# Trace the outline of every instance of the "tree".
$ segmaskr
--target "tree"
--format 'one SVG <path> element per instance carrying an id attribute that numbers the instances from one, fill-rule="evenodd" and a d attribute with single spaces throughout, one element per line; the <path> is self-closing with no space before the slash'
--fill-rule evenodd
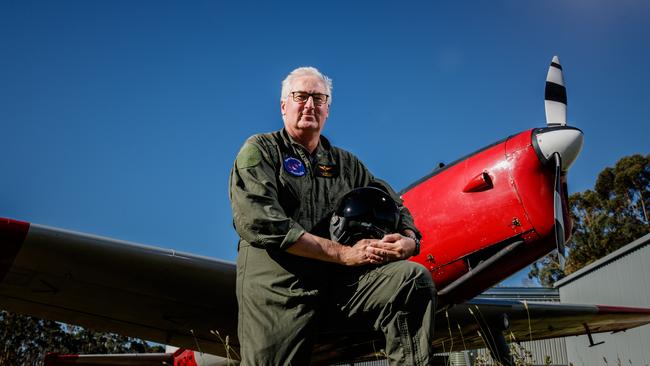
<path id="1" fill-rule="evenodd" d="M 103 354 L 126 353 L 163 352 L 161 346 L 152 346 L 141 340 L 110 333 L 97 332 L 79 327 L 12 313 L 0 310 L 0 365 L 7 366 L 23 366 L 42 365 L 46 353 L 55 352 L 66 354 Z"/>
<path id="2" fill-rule="evenodd" d="M 561 268 L 557 252 L 554 251 L 530 266 L 528 275 L 529 279 L 535 279 L 544 286 L 552 286 L 552 284 L 565 276 L 564 272 Z"/>
<path id="3" fill-rule="evenodd" d="M 570 210 L 574 225 L 572 237 L 568 244 L 568 257 L 563 271 L 558 264 L 557 254 L 553 253 L 532 265 L 528 277 L 537 279 L 542 285 L 547 286 L 610 253 L 636 239 L 650 232 L 650 223 L 648 211 L 650 203 L 650 155 L 643 156 L 638 154 L 621 158 L 614 167 L 606 167 L 599 175 L 593 190 L 572 194 L 569 198 Z"/>
<path id="4" fill-rule="evenodd" d="M 65 344 L 66 343 L 64 334 L 58 326 L 53 322 L 40 320 L 35 318 L 22 316 L 2 311 L 0 314 L 0 339 L 2 339 L 2 346 L 0 349 L 0 364 L 5 365 L 22 365 L 37 364 L 41 363 L 45 352 L 49 351 L 49 344 L 56 344 L 61 345 L 60 349 L 67 353 L 68 349 Z"/>

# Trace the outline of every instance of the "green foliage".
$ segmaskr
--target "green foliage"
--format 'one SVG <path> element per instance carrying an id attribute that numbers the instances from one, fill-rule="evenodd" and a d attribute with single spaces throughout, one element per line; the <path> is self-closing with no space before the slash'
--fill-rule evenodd
<path id="1" fill-rule="evenodd" d="M 163 352 L 162 346 L 152 346 L 141 340 L 110 333 L 101 333 L 79 327 L 12 313 L 0 310 L 0 365 L 11 366 L 42 365 L 45 354 L 52 352 L 57 352 L 63 354 L 103 354 L 126 353 Z"/>
<path id="2" fill-rule="evenodd" d="M 564 271 L 559 267 L 556 253 L 552 253 L 531 266 L 528 276 L 536 279 L 543 285 L 548 286 L 567 275 L 574 272 L 642 236 L 650 232 L 650 222 L 648 212 L 650 201 L 650 155 L 643 156 L 638 154 L 621 158 L 614 167 L 607 167 L 599 174 L 594 189 L 574 194 L 569 197 L 570 210 L 574 225 L 572 237 L 568 244 L 568 256 Z"/>
<path id="3" fill-rule="evenodd" d="M 531 279 L 535 278 L 544 286 L 552 286 L 552 284 L 565 276 L 564 271 L 560 267 L 557 252 L 552 252 L 532 265 L 529 270 L 528 277 Z"/>

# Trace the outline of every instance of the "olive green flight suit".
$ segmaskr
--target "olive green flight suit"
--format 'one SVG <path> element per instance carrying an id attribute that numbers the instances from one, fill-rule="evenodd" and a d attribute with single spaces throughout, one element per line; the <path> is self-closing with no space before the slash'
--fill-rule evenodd
<path id="1" fill-rule="evenodd" d="M 285 252 L 303 233 L 308 232 L 328 238 L 329 218 L 339 198 L 353 188 L 376 184 L 383 185 L 397 201 L 401 214 L 399 231 L 410 229 L 419 234 L 408 211 L 393 190 L 385 183 L 374 178 L 361 162 L 351 153 L 332 146 L 324 136 L 312 156 L 283 129 L 273 133 L 255 135 L 248 139 L 239 152 L 230 176 L 230 197 L 235 228 L 240 236 L 237 263 L 237 295 L 239 306 L 238 331 L 243 365 L 308 365 L 317 324 L 333 313 L 352 322 L 357 321 L 385 333 L 388 358 L 392 365 L 427 365 L 430 359 L 435 307 L 435 292 L 430 274 L 422 265 L 408 261 L 399 261 L 380 266 L 347 267 L 297 256 Z"/>

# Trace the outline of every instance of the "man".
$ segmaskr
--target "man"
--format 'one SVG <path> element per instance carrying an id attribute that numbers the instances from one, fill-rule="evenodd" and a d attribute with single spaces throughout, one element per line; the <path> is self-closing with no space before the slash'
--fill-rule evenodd
<path id="1" fill-rule="evenodd" d="M 415 254 L 419 234 L 408 211 L 388 185 L 374 177 L 354 155 L 331 145 L 321 132 L 328 117 L 331 100 L 331 80 L 312 67 L 303 67 L 292 71 L 283 82 L 280 107 L 285 129 L 272 133 L 255 135 L 248 139 L 239 152 L 230 176 L 230 196 L 235 227 L 240 236 L 237 264 L 237 294 L 239 305 L 238 331 L 243 365 L 308 365 L 317 325 L 331 316 L 383 332 L 386 337 L 386 351 L 391 365 L 427 365 L 430 360 L 435 292 L 430 274 L 422 265 L 403 260 Z M 338 199 L 351 189 L 370 185 L 381 186 L 395 198 L 400 210 L 399 233 L 388 234 L 382 239 L 363 239 L 350 247 L 327 239 L 327 229 L 330 216 Z"/>

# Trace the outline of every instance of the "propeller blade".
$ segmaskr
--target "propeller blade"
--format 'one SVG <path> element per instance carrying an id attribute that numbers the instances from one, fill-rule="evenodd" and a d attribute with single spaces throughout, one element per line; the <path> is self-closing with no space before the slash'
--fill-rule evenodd
<path id="1" fill-rule="evenodd" d="M 555 158 L 555 173 L 554 196 L 554 214 L 556 243 L 558 255 L 558 258 L 561 269 L 564 269 L 565 261 L 565 240 L 564 217 L 562 204 L 561 185 L 561 155 L 557 152 L 553 154 Z"/>
<path id="2" fill-rule="evenodd" d="M 548 126 L 565 126 L 567 122 L 567 97 L 562 70 L 558 57 L 554 56 L 548 71 L 547 75 L 545 91 L 545 103 L 546 121 Z"/>

